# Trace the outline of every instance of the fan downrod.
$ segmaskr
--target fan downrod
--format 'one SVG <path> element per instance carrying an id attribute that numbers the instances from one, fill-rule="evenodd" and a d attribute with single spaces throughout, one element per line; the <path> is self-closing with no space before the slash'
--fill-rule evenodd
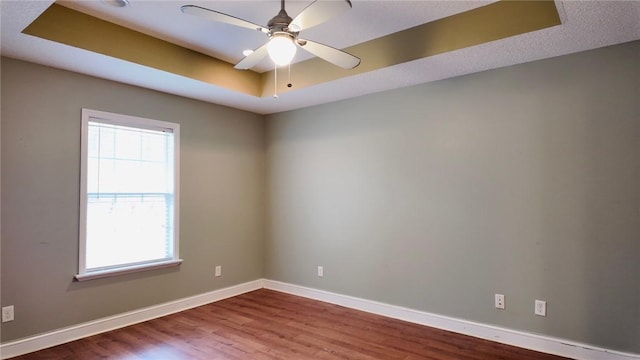
<path id="1" fill-rule="evenodd" d="M 272 18 L 268 21 L 267 26 L 269 30 L 268 36 L 271 37 L 278 33 L 286 33 L 290 35 L 294 38 L 300 31 L 294 31 L 288 27 L 293 20 L 288 14 L 285 9 L 285 0 L 281 0 L 281 8 L 278 14 Z"/>

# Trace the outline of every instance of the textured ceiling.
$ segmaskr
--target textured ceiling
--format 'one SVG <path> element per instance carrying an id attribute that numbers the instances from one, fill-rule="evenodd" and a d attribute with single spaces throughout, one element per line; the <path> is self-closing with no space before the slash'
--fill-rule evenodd
<path id="1" fill-rule="evenodd" d="M 289 110 L 481 71 L 640 39 L 640 1 L 579 1 L 555 2 L 563 24 L 544 29 L 418 59 L 362 73 L 347 74 L 339 78 L 283 93 L 276 100 L 270 96 L 254 96 L 184 76 L 28 35 L 21 32 L 51 5 L 51 1 L 4 1 L 0 2 L 1 22 L 1 49 L 2 55 L 175 94 L 265 114 Z M 232 63 L 242 59 L 241 50 L 255 48 L 267 41 L 263 34 L 182 14 L 179 9 L 184 4 L 194 4 L 230 14 L 258 24 L 265 24 L 279 9 L 279 1 L 156 1 L 130 0 L 131 4 L 124 8 L 112 7 L 101 1 L 61 2 L 64 6 L 202 53 Z M 491 4 L 487 1 L 381 1 L 355 0 L 351 10 L 336 18 L 303 32 L 304 37 L 339 48 L 346 48 L 419 25 Z M 311 1 L 287 1 L 287 11 L 293 17 Z M 297 72 L 293 66 L 292 82 L 305 80 L 305 72 Z M 259 72 L 270 71 L 271 67 L 267 59 L 254 70 Z M 300 50 L 294 62 L 302 62 L 310 57 Z M 374 59 L 363 58 L 363 63 Z"/>

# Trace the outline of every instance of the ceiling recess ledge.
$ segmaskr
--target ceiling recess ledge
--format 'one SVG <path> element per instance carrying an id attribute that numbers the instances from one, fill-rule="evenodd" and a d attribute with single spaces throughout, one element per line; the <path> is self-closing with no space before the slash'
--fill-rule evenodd
<path id="1" fill-rule="evenodd" d="M 292 65 L 292 73 L 296 74 L 296 89 L 303 88 L 404 63 L 493 41 L 561 25 L 561 20 L 555 2 L 550 0 L 536 1 L 516 1 L 502 0 L 477 8 L 407 29 L 343 49 L 348 52 L 363 59 L 359 67 L 351 70 L 337 69 L 319 59 L 312 59 Z M 274 72 L 264 73 L 263 96 L 269 96 L 274 90 Z M 277 89 L 280 94 L 290 91 L 284 84 L 278 84 Z"/>
<path id="2" fill-rule="evenodd" d="M 373 71 L 415 60 L 560 25 L 561 21 L 554 1 L 507 1 L 503 0 L 404 30 L 343 49 L 363 60 L 360 66 L 350 70 L 344 70 L 317 58 L 293 64 L 291 70 L 296 76 L 296 87 L 290 88 L 284 83 L 277 84 L 277 93 L 286 93 L 351 76 Z M 232 64 L 203 54 L 54 3 L 26 28 L 23 33 L 146 66 L 215 85 L 230 90 L 257 97 L 271 97 L 275 88 L 273 71 L 262 73 L 234 69 Z"/>
<path id="3" fill-rule="evenodd" d="M 174 44 L 83 13 L 54 3 L 29 25 L 24 29 L 23 33 L 109 56 L 201 81 L 253 96 L 261 96 L 260 74 L 252 71 L 238 71 L 229 63 Z"/>

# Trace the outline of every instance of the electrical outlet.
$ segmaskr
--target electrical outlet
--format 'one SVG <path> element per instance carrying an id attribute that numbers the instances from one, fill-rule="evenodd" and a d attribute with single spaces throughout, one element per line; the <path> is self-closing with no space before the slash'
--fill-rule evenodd
<path id="1" fill-rule="evenodd" d="M 317 269 L 317 276 L 319 277 L 323 277 L 323 266 L 318 266 Z"/>
<path id="2" fill-rule="evenodd" d="M 216 277 L 220 277 L 222 272 L 222 268 L 219 264 L 218 266 L 215 266 L 215 275 Z"/>
<path id="3" fill-rule="evenodd" d="M 505 309 L 505 296 L 502 294 L 495 294 L 495 308 L 500 309 Z"/>
<path id="4" fill-rule="evenodd" d="M 541 316 L 546 316 L 546 301 L 539 300 L 535 300 L 535 314 Z"/>
<path id="5" fill-rule="evenodd" d="M 14 319 L 14 307 L 12 304 L 11 306 L 3 307 L 2 308 L 2 319 L 1 319 L 3 323 L 6 322 L 13 321 Z"/>

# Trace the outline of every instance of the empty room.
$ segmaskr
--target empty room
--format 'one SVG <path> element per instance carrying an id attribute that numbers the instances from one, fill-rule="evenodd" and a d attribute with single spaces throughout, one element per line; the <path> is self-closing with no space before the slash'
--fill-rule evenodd
<path id="1" fill-rule="evenodd" d="M 640 359 L 640 1 L 456 1 L 294 0 L 289 1 L 121 0 L 57 1 L 47 0 L 0 1 L 0 245 L 0 359 L 442 359 L 568 359 L 621 360 Z"/>

